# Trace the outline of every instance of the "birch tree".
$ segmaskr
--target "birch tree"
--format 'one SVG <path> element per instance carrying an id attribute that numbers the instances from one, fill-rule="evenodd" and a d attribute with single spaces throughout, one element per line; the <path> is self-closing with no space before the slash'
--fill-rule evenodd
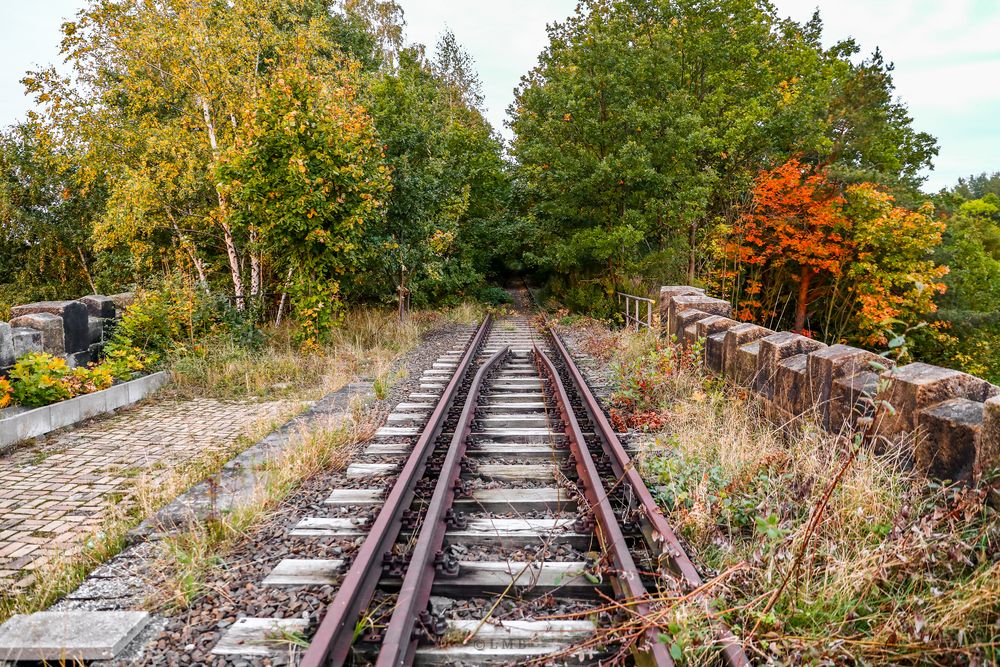
<path id="1" fill-rule="evenodd" d="M 248 297 L 258 297 L 263 290 L 263 262 L 256 225 L 236 213 L 216 175 L 219 167 L 236 148 L 242 133 L 241 119 L 263 94 L 271 72 L 290 56 L 300 59 L 319 75 L 331 75 L 343 65 L 332 37 L 334 32 L 329 3 L 318 0 L 248 0 L 234 4 L 209 0 L 94 0 L 72 21 L 64 24 L 61 52 L 70 68 L 69 77 L 62 77 L 52 68 L 30 73 L 23 82 L 44 109 L 42 117 L 65 142 L 81 147 L 84 180 L 108 182 L 107 209 L 95 223 L 95 246 L 99 249 L 125 245 L 131 249 L 137 273 L 147 270 L 159 262 L 164 251 L 152 240 L 167 234 L 206 287 L 215 269 L 226 273 L 237 308 L 243 308 Z"/>

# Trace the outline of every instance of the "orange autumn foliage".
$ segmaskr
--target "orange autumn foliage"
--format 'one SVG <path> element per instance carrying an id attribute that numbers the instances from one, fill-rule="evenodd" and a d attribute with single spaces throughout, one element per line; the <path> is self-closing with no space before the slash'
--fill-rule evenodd
<path id="1" fill-rule="evenodd" d="M 823 171 L 809 169 L 795 158 L 773 169 L 760 174 L 755 184 L 752 209 L 740 217 L 730 239 L 724 246 L 725 256 L 738 264 L 766 266 L 773 271 L 790 270 L 798 283 L 796 307 L 795 328 L 802 331 L 810 299 L 809 291 L 815 277 L 821 275 L 838 276 L 851 252 L 850 244 L 845 237 L 850 229 L 850 221 L 841 213 L 845 200 Z M 745 306 L 737 313 L 744 319 L 752 318 L 753 311 Z M 745 292 L 752 297 L 760 289 L 752 280 Z"/>
<path id="2" fill-rule="evenodd" d="M 894 197 L 868 182 L 842 188 L 830 180 L 824 169 L 811 168 L 793 159 L 771 170 L 762 172 L 755 182 L 752 208 L 740 217 L 719 246 L 721 255 L 733 265 L 724 278 L 738 284 L 737 318 L 775 324 L 774 304 L 790 300 L 794 305 L 794 329 L 809 335 L 804 323 L 813 317 L 825 337 L 844 338 L 871 345 L 885 344 L 887 331 L 899 325 L 909 325 L 936 309 L 933 298 L 945 290 L 941 278 L 948 270 L 929 259 L 930 252 L 941 243 L 944 224 L 933 219 L 929 204 L 915 211 L 895 205 Z"/>

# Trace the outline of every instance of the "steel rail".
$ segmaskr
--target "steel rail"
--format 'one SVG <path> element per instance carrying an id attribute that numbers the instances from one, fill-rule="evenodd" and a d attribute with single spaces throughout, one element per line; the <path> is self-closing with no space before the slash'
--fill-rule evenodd
<path id="1" fill-rule="evenodd" d="M 609 501 L 606 490 L 570 402 L 568 394 L 555 366 L 546 354 L 536 345 L 534 349 L 536 364 L 540 371 L 548 375 L 574 458 L 578 476 L 584 483 L 584 493 L 596 520 L 598 537 L 613 566 L 612 585 L 619 597 L 631 603 L 635 612 L 641 616 L 648 616 L 650 609 L 647 592 L 642 582 L 640 573 L 633 559 L 618 520 Z M 655 627 L 646 631 L 646 645 L 633 647 L 637 664 L 661 667 L 671 667 L 674 663 L 664 642 L 660 642 Z"/>
<path id="2" fill-rule="evenodd" d="M 669 560 L 674 571 L 686 580 L 692 589 L 702 586 L 704 582 L 636 469 L 629 455 L 622 445 L 599 403 L 558 335 L 550 328 L 548 333 L 553 344 L 570 375 L 587 413 L 597 430 L 600 441 L 611 462 L 616 478 L 625 482 L 633 493 L 639 504 L 640 509 L 651 530 L 651 540 Z M 751 664 L 740 642 L 724 624 L 719 623 L 715 629 L 722 648 L 722 658 L 729 667 L 743 667 Z"/>
<path id="3" fill-rule="evenodd" d="M 492 316 L 488 315 L 475 334 L 454 374 L 444 390 L 436 406 L 383 505 L 366 538 L 359 549 L 334 598 L 328 607 L 313 639 L 301 662 L 300 667 L 338 666 L 345 664 L 354 640 L 356 626 L 371 599 L 380 578 L 384 554 L 390 551 L 400 532 L 403 514 L 414 500 L 416 483 L 422 478 L 428 460 L 462 382 L 492 324 Z"/>
<path id="4" fill-rule="evenodd" d="M 401 667 L 412 665 L 418 641 L 414 633 L 420 614 L 427 610 L 435 576 L 435 559 L 441 551 L 448 527 L 448 514 L 455 498 L 455 490 L 461 474 L 461 464 L 466 452 L 481 387 L 487 374 L 509 354 L 510 346 L 504 346 L 490 357 L 478 370 L 468 391 L 459 422 L 456 427 L 414 548 L 391 616 L 383 635 L 383 639 L 375 667 Z"/>

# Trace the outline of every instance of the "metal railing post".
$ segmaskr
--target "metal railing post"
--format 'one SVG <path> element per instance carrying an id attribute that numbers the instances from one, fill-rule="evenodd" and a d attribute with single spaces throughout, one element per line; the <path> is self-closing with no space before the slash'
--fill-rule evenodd
<path id="1" fill-rule="evenodd" d="M 634 325 L 636 331 L 640 331 L 644 325 L 647 329 L 652 329 L 652 322 L 653 300 L 645 297 L 641 297 L 621 292 L 616 292 L 619 307 L 624 302 L 624 306 L 623 310 L 627 327 L 630 328 Z M 640 314 L 641 303 L 646 303 L 646 315 L 644 320 Z"/>

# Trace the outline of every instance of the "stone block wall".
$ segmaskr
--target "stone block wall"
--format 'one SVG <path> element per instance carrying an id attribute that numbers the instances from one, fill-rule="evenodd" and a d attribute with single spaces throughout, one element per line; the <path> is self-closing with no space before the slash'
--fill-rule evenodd
<path id="1" fill-rule="evenodd" d="M 664 333 L 687 345 L 703 339 L 705 368 L 755 392 L 765 405 L 767 415 L 783 424 L 808 413 L 829 432 L 838 433 L 854 428 L 860 417 L 871 418 L 878 437 L 909 443 L 914 466 L 932 478 L 976 483 L 982 472 L 1000 464 L 1000 388 L 968 374 L 919 362 L 900 366 L 870 351 L 839 344 L 831 346 L 791 332 L 775 332 L 761 326 L 734 321 L 729 302 L 708 297 L 701 289 L 685 286 L 661 287 L 660 320 Z"/>
<path id="2" fill-rule="evenodd" d="M 117 320 L 134 297 L 131 293 L 125 293 L 111 296 L 89 295 L 76 300 L 39 302 L 15 306 L 11 309 L 12 318 L 9 323 L 0 321 L 0 374 L 5 374 L 18 358 L 32 352 L 46 352 L 64 358 L 71 367 L 84 365 L 97 359 Z"/>

